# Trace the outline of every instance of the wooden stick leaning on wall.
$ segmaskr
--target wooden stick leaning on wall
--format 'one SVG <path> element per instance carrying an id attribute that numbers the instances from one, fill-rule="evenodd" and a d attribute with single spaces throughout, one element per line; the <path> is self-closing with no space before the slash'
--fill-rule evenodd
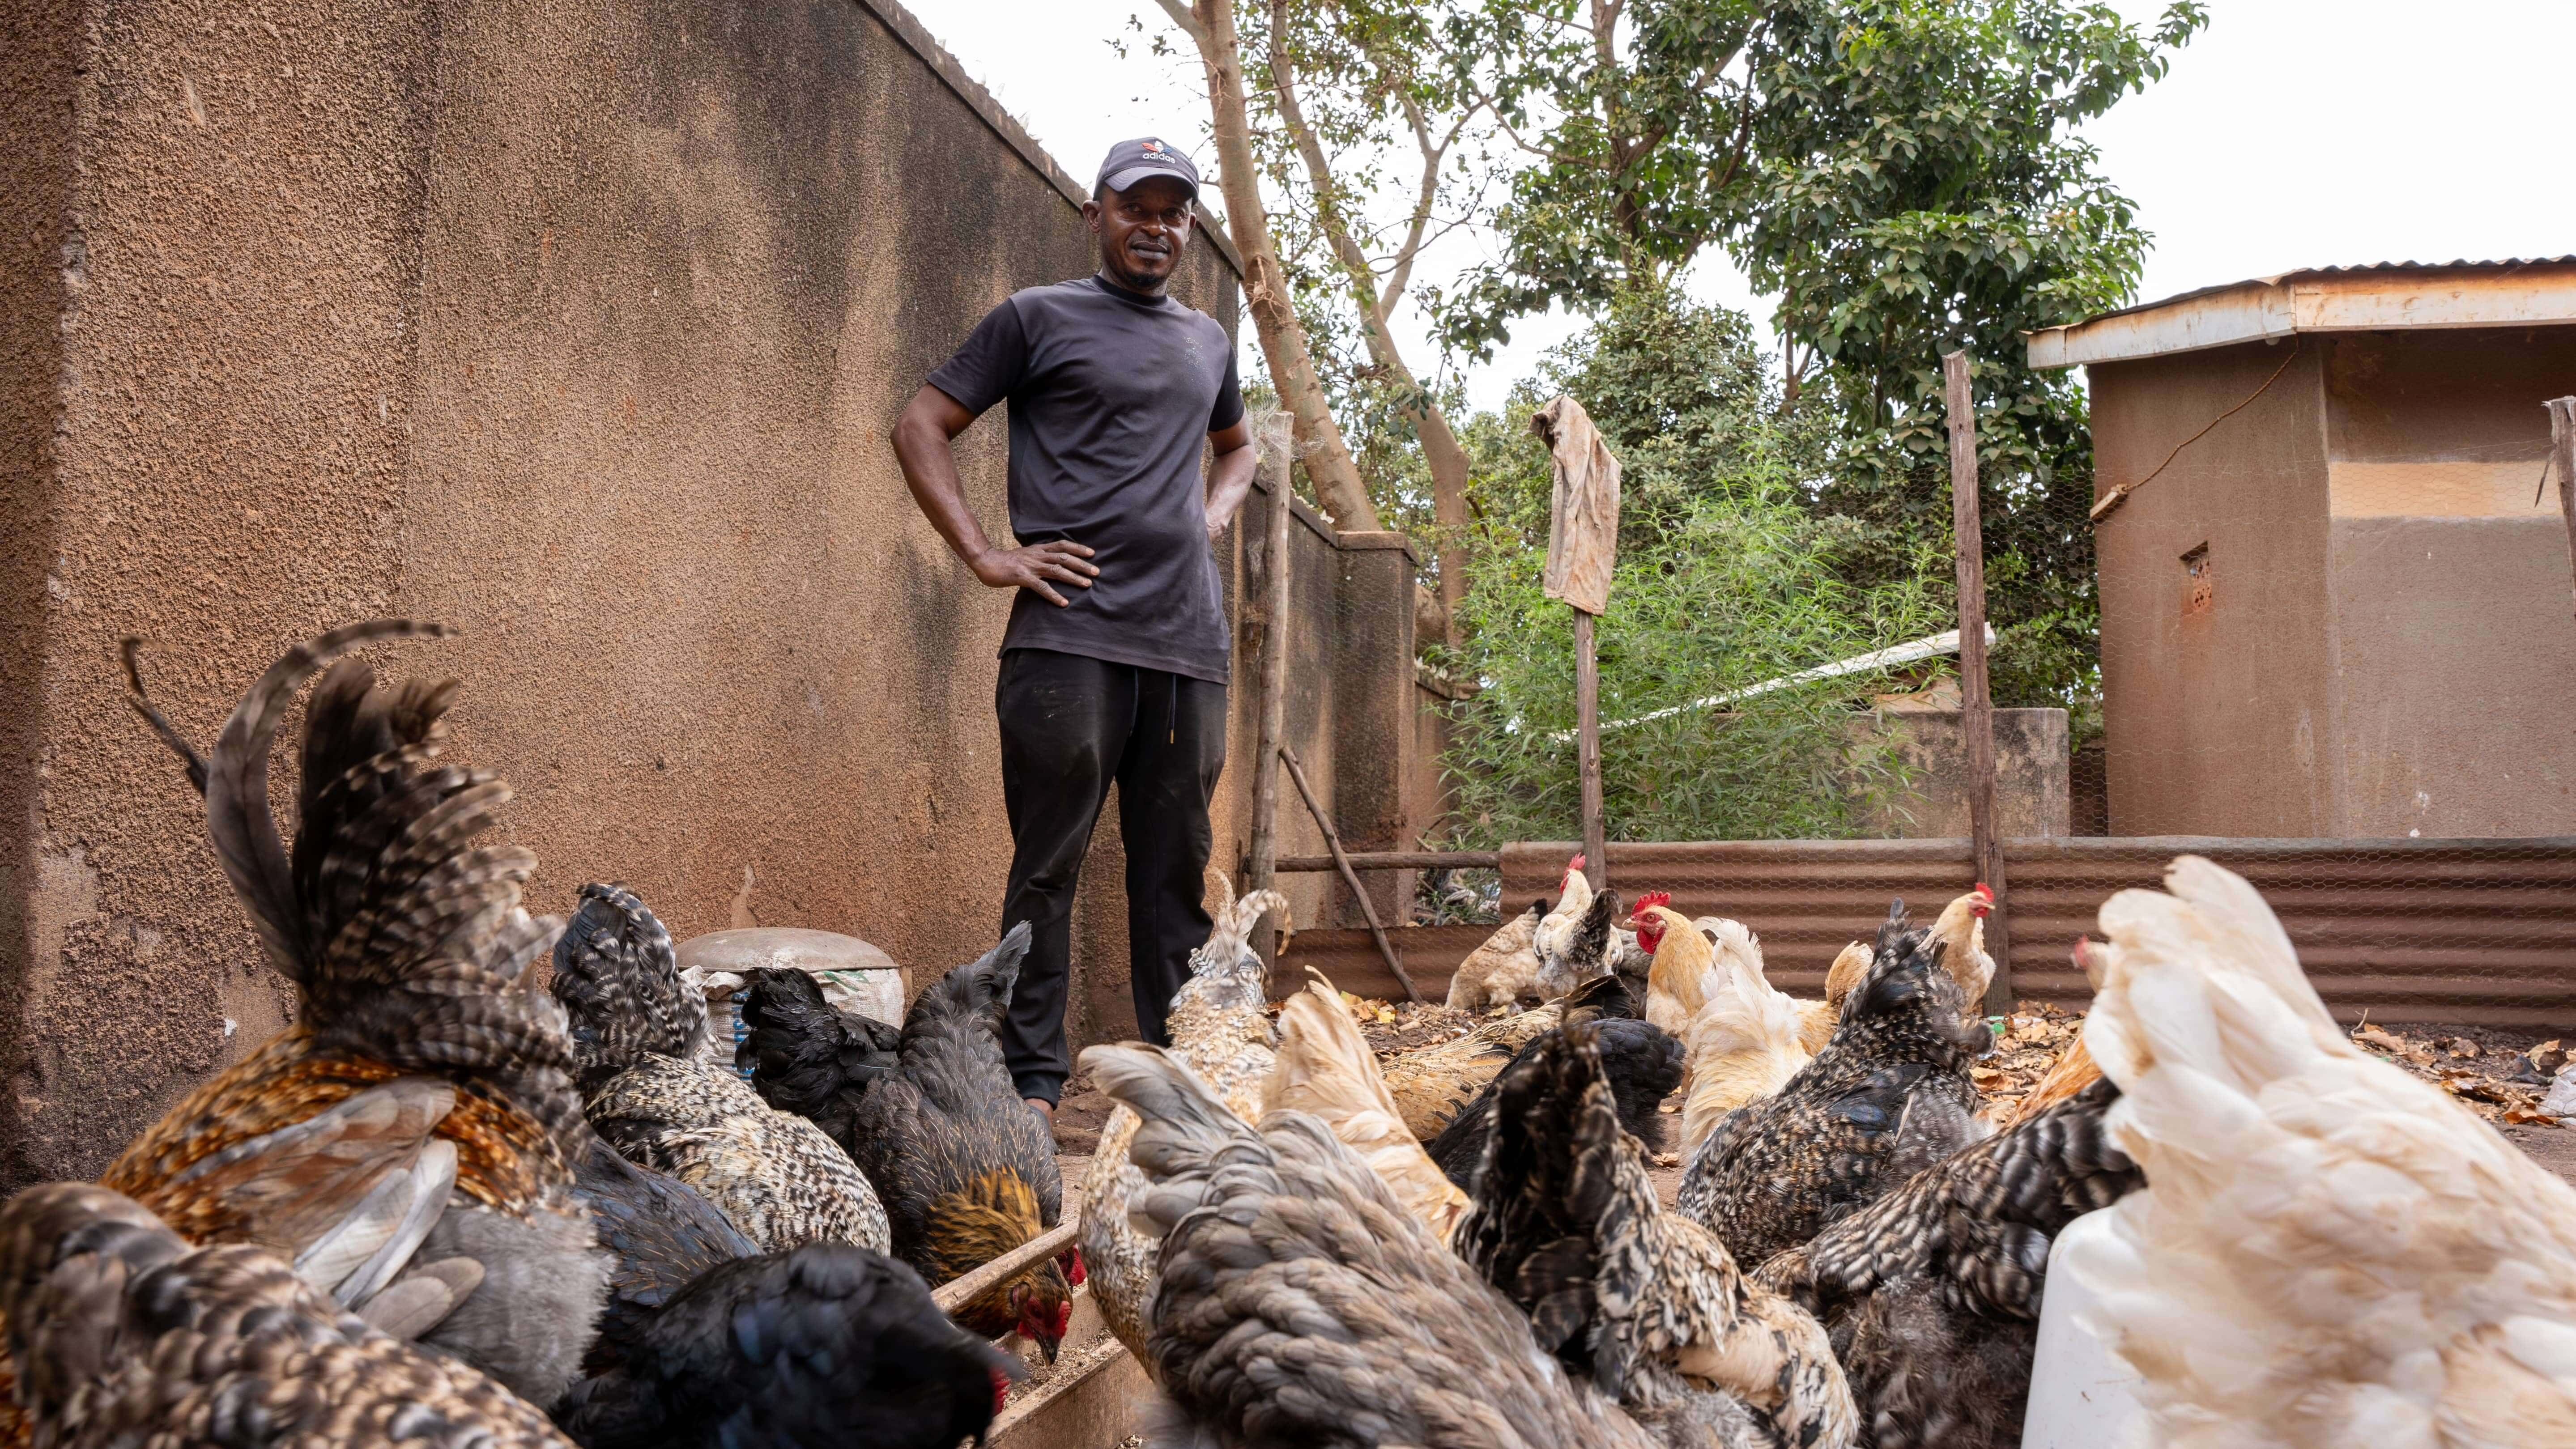
<path id="1" fill-rule="evenodd" d="M 2576 598 L 2576 395 L 2548 401 L 2545 406 L 2550 418 L 2552 436 L 2549 468 L 2556 476 L 2562 511 L 2568 529 L 2571 566 L 2571 596 Z"/>
<path id="2" fill-rule="evenodd" d="M 1287 447 L 1278 436 L 1279 419 L 1266 416 L 1256 427 L 1256 444 L 1264 447 L 1263 468 L 1269 474 L 1266 542 L 1263 546 L 1262 653 L 1256 687 L 1256 747 L 1251 826 L 1243 891 L 1247 893 L 1275 886 L 1278 838 L 1279 754 L 1283 743 L 1288 635 L 1290 537 L 1294 523 Z M 1274 966 L 1278 925 L 1271 913 L 1255 928 L 1253 945 L 1263 960 Z"/>
<path id="3" fill-rule="evenodd" d="M 1985 945 L 1996 964 L 1984 1004 L 1988 1015 L 2009 1011 L 2014 998 L 2011 976 L 2008 897 L 1996 818 L 1996 765 L 1986 651 L 1986 619 L 1975 411 L 1968 356 L 1962 350 L 1942 356 L 1948 418 L 1960 632 L 1962 723 L 1968 758 L 1968 799 L 1976 875 L 1993 893 L 1997 905 L 1985 922 Z"/>
<path id="4" fill-rule="evenodd" d="M 1371 899 L 1345 851 L 1337 830 L 1311 787 L 1293 750 L 1282 742 L 1277 751 L 1306 806 L 1320 828 L 1340 874 L 1358 902 L 1373 939 L 1408 1000 L 1418 1004 L 1423 1000 L 1387 935 Z"/>

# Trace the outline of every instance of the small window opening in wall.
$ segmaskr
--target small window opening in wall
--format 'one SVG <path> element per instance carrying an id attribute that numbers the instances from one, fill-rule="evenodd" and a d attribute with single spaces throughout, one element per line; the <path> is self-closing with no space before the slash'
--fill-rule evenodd
<path id="1" fill-rule="evenodd" d="M 2184 553 L 2181 558 L 2185 573 L 2186 589 L 2183 611 L 2186 617 L 2208 613 L 2213 603 L 2213 580 L 2208 543 L 2203 543 Z"/>

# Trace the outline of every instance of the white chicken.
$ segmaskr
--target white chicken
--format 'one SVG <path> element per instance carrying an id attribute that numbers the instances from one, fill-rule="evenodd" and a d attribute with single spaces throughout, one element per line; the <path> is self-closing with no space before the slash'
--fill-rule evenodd
<path id="1" fill-rule="evenodd" d="M 1683 1156 L 1693 1153 L 1726 1115 L 1741 1106 L 1776 1094 L 1814 1055 L 1802 1040 L 1803 1004 L 1770 986 L 1757 960 L 1721 955 L 1723 977 L 1681 1033 L 1688 1073 L 1683 1116 Z"/>
<path id="2" fill-rule="evenodd" d="M 2310 985 L 2279 922 L 2251 884 L 2205 859 L 2184 855 L 2167 870 L 2167 892 L 2123 890 L 2099 910 L 2109 940 L 2089 952 L 2105 981 L 2084 1029 L 2088 1050 L 2124 1094 L 2107 1118 L 2112 1138 L 2139 1163 L 2150 1185 L 2110 1208 L 2112 1231 L 2068 1248 L 2065 1265 L 2100 1297 L 2086 1324 L 2144 1379 L 2136 1393 L 2162 1444 L 2179 1447 L 2576 1445 L 2576 1193 L 2439 1090 L 2373 1058 L 2343 1036 Z"/>
<path id="3" fill-rule="evenodd" d="M 1635 938 L 1610 921 L 1603 937 L 1595 938 L 1597 896 L 1584 872 L 1585 855 L 1573 855 L 1561 880 L 1558 904 L 1540 920 L 1531 943 L 1538 964 L 1537 995 L 1544 1001 L 1566 996 L 1586 980 L 1606 973 L 1622 956 L 1637 952 Z M 1601 904 L 1610 916 L 1617 915 L 1615 894 Z"/>

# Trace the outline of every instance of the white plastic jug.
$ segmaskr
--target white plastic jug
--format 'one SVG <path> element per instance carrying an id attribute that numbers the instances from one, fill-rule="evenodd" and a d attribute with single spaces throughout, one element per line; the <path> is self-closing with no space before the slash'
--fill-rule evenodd
<path id="1" fill-rule="evenodd" d="M 2133 1395 L 2139 1378 L 2075 1319 L 2098 1302 L 2075 1274 L 2060 1269 L 2069 1246 L 2110 1233 L 2109 1209 L 2080 1216 L 2059 1233 L 2052 1246 L 2044 1290 L 2021 1449 L 2113 1449 L 2144 1442 L 2145 1415 Z"/>

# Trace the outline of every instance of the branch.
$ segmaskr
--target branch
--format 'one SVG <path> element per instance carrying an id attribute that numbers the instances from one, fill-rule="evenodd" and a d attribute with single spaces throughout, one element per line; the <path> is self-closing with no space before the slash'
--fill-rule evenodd
<path id="1" fill-rule="evenodd" d="M 1426 226 L 1437 201 L 1439 168 L 1474 110 L 1462 114 L 1453 122 L 1447 135 L 1434 144 L 1422 108 L 1409 91 L 1398 91 L 1399 100 L 1414 133 L 1424 164 L 1415 204 L 1409 218 L 1404 242 L 1399 247 L 1381 294 L 1384 309 L 1391 314 L 1408 287 L 1411 269 L 1424 243 Z"/>
<path id="2" fill-rule="evenodd" d="M 1349 278 L 1362 313 L 1369 354 L 1380 365 L 1402 368 L 1386 335 L 1385 310 L 1378 295 L 1374 272 L 1346 223 L 1327 156 L 1307 121 L 1296 88 L 1294 64 L 1287 50 L 1288 0 L 1271 0 L 1272 21 L 1269 38 L 1270 82 L 1281 120 L 1305 166 L 1316 198 L 1316 224 Z"/>
<path id="3" fill-rule="evenodd" d="M 1209 41 L 1208 32 L 1188 7 L 1177 0 L 1156 0 L 1159 6 L 1169 18 L 1187 34 L 1203 57 L 1208 53 Z"/>

